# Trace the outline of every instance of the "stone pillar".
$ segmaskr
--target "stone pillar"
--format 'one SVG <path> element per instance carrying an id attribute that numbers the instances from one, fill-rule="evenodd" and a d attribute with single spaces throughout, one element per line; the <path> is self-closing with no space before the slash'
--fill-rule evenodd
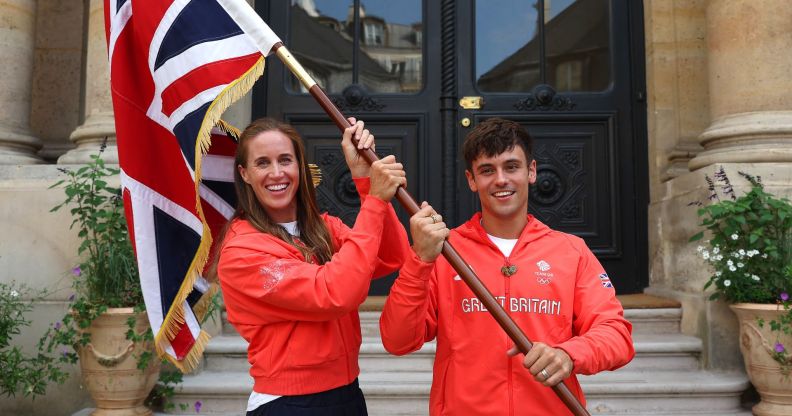
<path id="1" fill-rule="evenodd" d="M 58 159 L 58 164 L 81 164 L 90 161 L 90 155 L 98 154 L 101 143 L 107 138 L 107 148 L 103 155 L 103 160 L 107 163 L 118 163 L 114 118 L 110 86 L 109 66 L 104 21 L 103 0 L 90 0 L 87 29 L 87 36 L 85 74 L 85 102 L 84 109 L 85 121 L 71 133 L 70 138 L 77 147 L 69 151 Z"/>
<path id="2" fill-rule="evenodd" d="M 3 75 L 0 79 L 0 164 L 7 165 L 44 163 L 36 154 L 41 145 L 40 140 L 31 133 L 29 129 L 31 102 L 31 83 L 32 79 L 35 35 L 36 0 L 5 0 L 0 3 L 0 61 L 3 67 Z"/>
<path id="3" fill-rule="evenodd" d="M 792 94 L 788 93 L 791 86 L 792 56 L 789 51 L 792 46 L 792 8 L 787 0 L 710 0 L 707 9 L 707 34 L 711 125 L 698 137 L 705 150 L 690 161 L 689 168 L 693 170 L 716 163 L 792 162 Z"/>
<path id="4" fill-rule="evenodd" d="M 698 137 L 709 124 L 709 111 L 706 39 L 706 0 L 648 0 L 644 2 L 647 91 L 650 189 L 654 189 L 663 182 L 687 173 L 689 161 L 704 149 L 698 144 Z"/>

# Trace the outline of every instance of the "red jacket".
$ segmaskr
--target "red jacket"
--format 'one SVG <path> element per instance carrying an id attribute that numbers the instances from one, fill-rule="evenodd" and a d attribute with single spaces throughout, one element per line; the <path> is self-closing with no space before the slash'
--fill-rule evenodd
<path id="1" fill-rule="evenodd" d="M 366 194 L 369 186 L 368 179 L 355 179 L 363 201 L 355 225 L 351 230 L 337 218 L 324 214 L 323 218 L 331 234 L 336 251 L 331 260 L 323 265 L 308 263 L 296 248 L 269 234 L 260 232 L 243 219 L 234 221 L 224 240 L 218 265 L 218 271 L 229 321 L 248 342 L 248 359 L 251 364 L 250 374 L 255 380 L 254 391 L 276 395 L 296 395 L 320 392 L 348 384 L 359 375 L 358 357 L 361 337 L 357 308 L 366 298 L 372 276 L 381 276 L 395 271 L 404 262 L 407 244 L 406 234 L 390 204 Z"/>
<path id="2" fill-rule="evenodd" d="M 505 352 L 514 344 L 443 257 L 432 263 L 424 263 L 413 252 L 391 289 L 380 320 L 383 344 L 390 353 L 401 355 L 417 350 L 426 342 L 436 338 L 437 346 L 430 400 L 430 415 L 567 415 L 572 414 L 549 388 L 537 383 L 522 364 L 522 355 L 508 357 Z M 565 350 L 575 363 L 573 373 L 590 374 L 622 367 L 634 357 L 631 335 L 632 325 L 626 320 L 609 278 L 595 257 L 580 238 L 553 230 L 529 215 L 527 224 L 507 261 L 518 267 L 510 278 L 500 272 L 507 259 L 489 239 L 480 224 L 481 215 L 477 215 L 451 232 L 450 241 L 531 341 L 540 341 Z M 583 401 L 583 393 L 574 375 L 565 382 L 574 394 Z"/>

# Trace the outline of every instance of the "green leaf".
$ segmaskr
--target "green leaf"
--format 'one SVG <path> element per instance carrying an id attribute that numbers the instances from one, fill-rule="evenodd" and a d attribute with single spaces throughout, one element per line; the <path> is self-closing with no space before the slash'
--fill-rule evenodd
<path id="1" fill-rule="evenodd" d="M 702 239 L 704 235 L 704 233 L 705 232 L 701 231 L 690 237 L 689 242 L 692 242 L 697 241 Z"/>

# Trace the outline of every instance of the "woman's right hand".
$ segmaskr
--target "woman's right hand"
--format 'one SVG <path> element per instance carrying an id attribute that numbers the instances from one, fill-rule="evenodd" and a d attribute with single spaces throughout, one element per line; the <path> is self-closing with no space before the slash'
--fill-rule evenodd
<path id="1" fill-rule="evenodd" d="M 396 162 L 395 156 L 390 155 L 374 162 L 371 166 L 370 181 L 371 181 L 370 194 L 384 201 L 389 202 L 396 193 L 398 186 L 406 186 L 406 174 L 401 163 Z"/>

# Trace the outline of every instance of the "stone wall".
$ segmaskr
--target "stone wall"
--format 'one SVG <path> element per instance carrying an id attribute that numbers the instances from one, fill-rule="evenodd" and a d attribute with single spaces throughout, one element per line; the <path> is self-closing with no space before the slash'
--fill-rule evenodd
<path id="1" fill-rule="evenodd" d="M 679 299 L 684 305 L 683 331 L 704 339 L 706 365 L 711 368 L 742 369 L 742 363 L 737 342 L 736 318 L 723 302 L 709 302 L 702 288 L 710 274 L 703 260 L 697 257 L 694 245 L 686 241 L 699 230 L 696 207 L 687 205 L 693 201 L 706 201 L 708 193 L 704 176 L 723 166 L 739 193 L 750 187 L 736 172 L 742 171 L 761 176 L 769 191 L 786 196 L 792 194 L 792 98 L 787 92 L 789 85 L 788 74 L 792 66 L 792 55 L 784 52 L 792 43 L 792 3 L 780 0 L 656 0 L 645 3 L 647 65 L 650 185 L 649 232 L 650 286 L 645 292 Z"/>

